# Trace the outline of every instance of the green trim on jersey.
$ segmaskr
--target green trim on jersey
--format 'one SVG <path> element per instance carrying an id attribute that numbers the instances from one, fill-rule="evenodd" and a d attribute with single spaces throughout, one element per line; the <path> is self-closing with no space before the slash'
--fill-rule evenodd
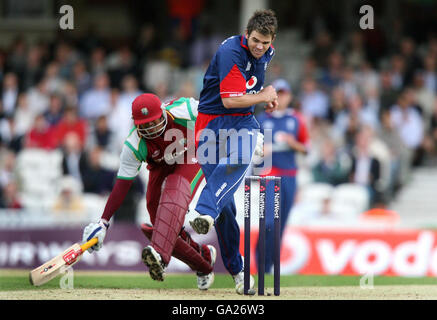
<path id="1" fill-rule="evenodd" d="M 128 135 L 127 138 L 130 137 L 131 134 L 135 131 L 136 127 L 137 126 L 133 126 Z"/>
<path id="2" fill-rule="evenodd" d="M 184 104 L 184 103 L 186 104 L 190 119 L 195 122 L 196 118 L 193 113 L 191 104 L 190 103 L 190 98 L 182 97 L 173 102 L 172 104 L 167 106 L 165 109 L 170 112 L 170 110 L 176 107 L 178 107 Z M 178 118 L 176 115 L 175 118 Z M 186 119 L 187 121 L 189 120 L 187 119 Z"/>
<path id="3" fill-rule="evenodd" d="M 132 133 L 137 131 L 135 125 L 131 130 L 127 138 L 124 143 L 124 144 L 130 148 L 139 162 L 145 162 L 147 158 L 148 151 L 147 149 L 147 145 L 145 141 L 137 135 L 138 136 L 132 136 Z M 132 144 L 133 143 L 138 145 L 135 148 Z"/>
<path id="4" fill-rule="evenodd" d="M 193 113 L 193 107 L 191 102 L 195 101 L 194 99 L 190 102 L 191 98 L 181 97 L 172 103 L 164 108 L 173 119 L 175 123 L 180 125 L 190 130 L 194 131 L 195 127 L 196 115 L 195 117 L 194 112 L 198 109 L 195 109 Z M 139 134 L 132 135 L 136 130 L 136 126 L 133 126 L 128 135 L 124 143 L 128 147 L 130 148 L 134 155 L 136 159 L 140 162 L 146 162 L 148 153 L 146 141 L 142 138 L 137 135 Z"/>
<path id="5" fill-rule="evenodd" d="M 190 99 L 186 99 L 186 101 L 190 117 L 192 121 L 195 121 L 196 119 L 193 114 L 191 105 L 189 101 L 190 101 Z"/>
<path id="6" fill-rule="evenodd" d="M 140 139 L 140 140 L 138 148 L 139 152 L 142 157 L 143 161 L 145 162 L 147 158 L 148 151 L 146 141 L 145 143 L 144 139 Z"/>
<path id="7" fill-rule="evenodd" d="M 174 122 L 187 128 L 190 130 L 194 130 L 195 125 L 195 121 L 189 120 L 178 118 L 174 118 Z"/>
<path id="8" fill-rule="evenodd" d="M 117 179 L 124 180 L 133 180 L 136 178 L 134 177 L 127 177 L 117 176 Z"/>
<path id="9" fill-rule="evenodd" d="M 203 175 L 203 173 L 201 169 L 200 169 L 196 175 L 191 182 L 191 192 L 192 194 L 199 180 Z"/>
<path id="10" fill-rule="evenodd" d="M 134 154 L 136 159 L 141 162 L 144 160 L 141 160 L 141 154 L 129 143 L 131 142 L 125 141 L 124 144 L 129 147 Z"/>
<path id="11" fill-rule="evenodd" d="M 183 98 L 179 98 L 181 99 L 176 100 L 171 104 L 165 107 L 166 110 L 169 111 L 173 108 L 176 107 L 180 106 L 183 102 L 184 101 L 180 102 L 180 100 Z"/>

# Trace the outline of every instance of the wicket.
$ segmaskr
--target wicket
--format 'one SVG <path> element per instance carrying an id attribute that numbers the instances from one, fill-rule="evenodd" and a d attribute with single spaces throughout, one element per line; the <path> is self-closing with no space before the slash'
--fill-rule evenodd
<path id="1" fill-rule="evenodd" d="M 264 295 L 265 257 L 265 233 L 266 229 L 265 224 L 265 219 L 266 181 L 270 180 L 274 181 L 274 269 L 274 295 L 280 296 L 280 235 L 281 223 L 280 219 L 281 215 L 280 195 L 281 189 L 281 178 L 273 176 L 260 177 L 258 176 L 248 176 L 245 178 L 244 197 L 244 256 L 245 260 L 244 273 L 244 295 L 249 294 L 250 280 L 250 263 L 251 259 L 250 254 L 251 205 L 251 181 L 260 181 L 259 202 L 259 233 L 258 244 L 259 248 L 258 267 L 258 295 Z"/>

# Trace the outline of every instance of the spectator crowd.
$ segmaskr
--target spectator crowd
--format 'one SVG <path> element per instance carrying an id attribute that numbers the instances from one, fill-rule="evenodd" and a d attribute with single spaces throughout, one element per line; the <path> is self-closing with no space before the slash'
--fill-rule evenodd
<path id="1" fill-rule="evenodd" d="M 412 37 L 403 36 L 398 43 L 373 62 L 369 58 L 363 35 L 365 31 L 350 32 L 349 38 L 340 43 L 334 43 L 326 32 L 321 32 L 316 39 L 310 55 L 306 58 L 300 82 L 296 91 L 297 99 L 294 107 L 300 111 L 306 119 L 311 132 L 312 147 L 309 156 L 303 166 L 307 166 L 312 171 L 314 182 L 324 182 L 333 185 L 350 182 L 365 186 L 368 190 L 371 206 L 386 205 L 395 198 L 399 190 L 408 183 L 411 171 L 414 167 L 436 165 L 437 129 L 436 124 L 437 114 L 436 85 L 437 37 L 431 36 L 426 43 L 416 43 Z"/>
<path id="2" fill-rule="evenodd" d="M 62 172 L 80 183 L 83 192 L 107 195 L 110 191 L 116 175 L 116 166 L 107 165 L 107 157 L 118 157 L 124 141 L 131 127 L 130 110 L 133 99 L 142 92 L 155 92 L 164 102 L 172 97 L 187 96 L 198 98 L 206 65 L 222 39 L 214 35 L 208 30 L 188 43 L 176 29 L 167 43 L 157 43 L 153 25 L 145 25 L 135 43 L 126 43 L 114 48 L 105 45 L 103 40 L 81 41 L 58 39 L 53 42 L 30 43 L 20 36 L 0 54 L 0 208 L 21 208 L 26 206 L 20 200 L 20 185 L 16 178 L 14 163 L 22 150 L 30 148 L 63 151 Z M 310 134 L 311 148 L 301 166 L 311 171 L 313 181 L 337 185 L 347 181 L 365 185 L 368 189 L 372 203 L 387 203 L 395 198 L 397 192 L 407 183 L 411 169 L 417 166 L 436 165 L 437 145 L 437 37 L 431 37 L 423 43 L 416 43 L 414 39 L 407 36 L 400 39 L 398 45 L 376 60 L 369 58 L 362 32 L 351 32 L 347 41 L 335 42 L 329 33 L 320 32 L 312 42 L 312 50 L 304 63 L 298 83 L 293 83 L 294 100 L 291 107 L 299 111 L 306 119 Z M 268 70 L 284 70 L 278 66 L 288 62 L 283 60 L 274 62 Z M 139 180 L 138 193 L 144 194 L 144 187 Z M 276 77 L 291 78 L 286 73 Z M 279 43 L 275 49 L 281 50 Z"/>

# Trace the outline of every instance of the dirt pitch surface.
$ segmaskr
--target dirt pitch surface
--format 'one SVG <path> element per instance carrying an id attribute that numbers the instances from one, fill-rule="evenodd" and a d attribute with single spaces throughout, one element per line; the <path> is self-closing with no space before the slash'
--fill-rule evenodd
<path id="1" fill-rule="evenodd" d="M 376 279 L 373 288 L 361 288 L 359 284 L 359 278 L 294 276 L 287 283 L 287 276 L 283 276 L 280 297 L 274 296 L 272 287 L 266 287 L 264 296 L 244 296 L 236 294 L 231 277 L 217 275 L 213 287 L 206 291 L 201 291 L 195 288 L 195 276 L 173 275 L 163 283 L 158 283 L 150 279 L 143 273 L 121 273 L 77 272 L 78 277 L 74 289 L 61 289 L 58 285 L 59 278 L 41 287 L 31 287 L 28 281 L 28 271 L 18 270 L 0 270 L 0 300 L 247 300 L 251 301 L 262 300 L 400 300 L 437 300 L 437 282 L 435 278 L 412 279 L 390 278 Z M 155 287 L 167 283 L 167 288 L 159 288 Z"/>
<path id="2" fill-rule="evenodd" d="M 0 300 L 110 300 L 220 300 L 316 300 L 320 299 L 327 300 L 394 300 L 398 299 L 407 300 L 412 300 L 437 299 L 437 287 L 429 285 L 421 285 L 419 286 L 380 286 L 373 289 L 362 289 L 358 287 L 304 287 L 282 288 L 280 297 L 270 296 L 243 296 L 237 295 L 233 289 L 211 289 L 205 292 L 201 292 L 195 289 L 74 289 L 70 290 L 66 289 L 47 289 L 35 291 L 29 290 L 12 291 L 0 292 Z"/>

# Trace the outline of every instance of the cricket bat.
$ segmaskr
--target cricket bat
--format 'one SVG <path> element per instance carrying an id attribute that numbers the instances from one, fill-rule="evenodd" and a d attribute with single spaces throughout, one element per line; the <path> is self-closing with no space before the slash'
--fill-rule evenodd
<path id="1" fill-rule="evenodd" d="M 62 267 L 66 266 L 70 266 L 74 264 L 79 261 L 83 253 L 88 249 L 93 246 L 98 242 L 98 238 L 94 238 L 81 245 L 77 243 L 74 244 L 59 255 L 47 262 L 31 271 L 29 275 L 29 279 L 31 284 L 35 286 L 40 286 L 46 283 L 54 278 L 61 273 Z"/>

